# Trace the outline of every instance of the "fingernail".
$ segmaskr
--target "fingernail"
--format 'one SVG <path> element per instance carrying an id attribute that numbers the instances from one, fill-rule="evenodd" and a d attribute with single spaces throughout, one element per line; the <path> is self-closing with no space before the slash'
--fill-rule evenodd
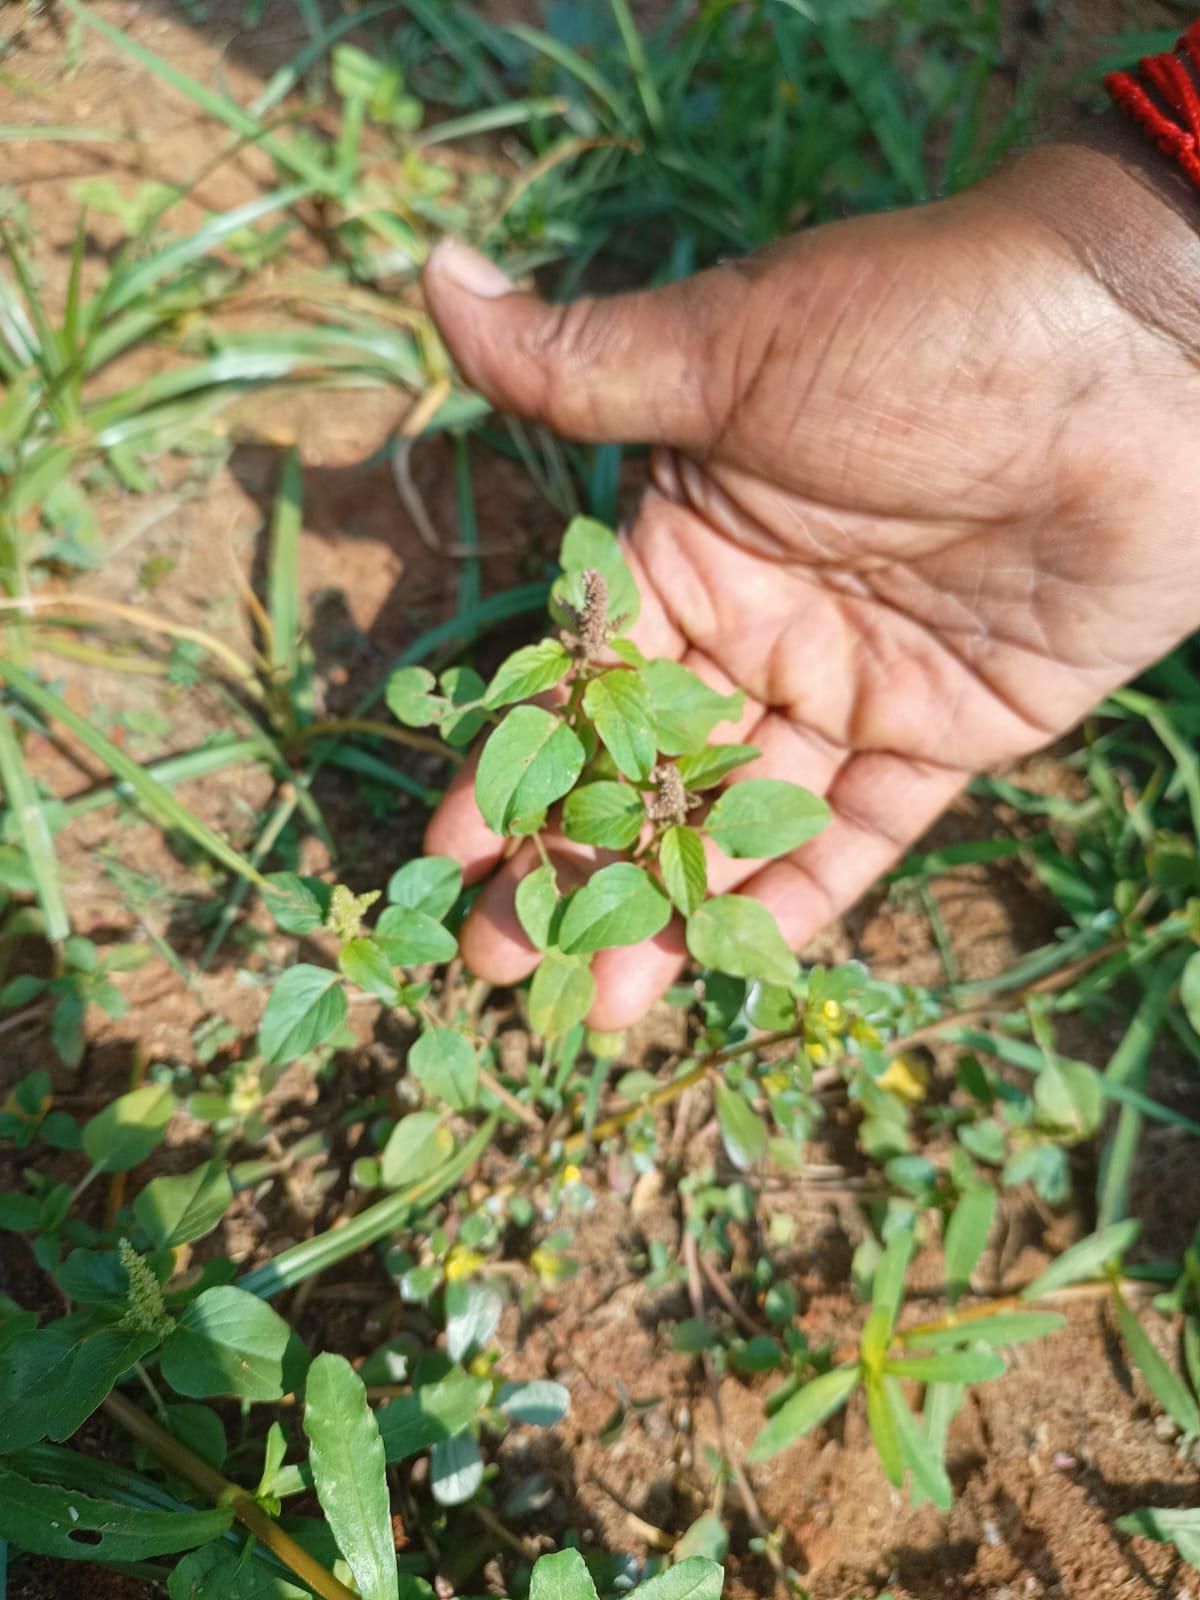
<path id="1" fill-rule="evenodd" d="M 455 238 L 446 238 L 439 242 L 429 257 L 427 271 L 449 279 L 458 287 L 478 297 L 488 299 L 498 298 L 513 292 L 515 285 L 502 269 L 485 256 Z"/>

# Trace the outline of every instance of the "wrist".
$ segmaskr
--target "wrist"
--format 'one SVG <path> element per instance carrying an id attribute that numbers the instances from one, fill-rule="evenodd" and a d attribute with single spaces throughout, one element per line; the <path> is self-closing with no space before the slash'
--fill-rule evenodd
<path id="1" fill-rule="evenodd" d="M 1026 149 L 985 182 L 995 196 L 1052 228 L 1122 308 L 1175 344 L 1190 357 L 1200 359 L 1200 194 L 1169 156 L 1157 149 L 1137 126 L 1115 111 L 1081 118 L 1044 143 Z"/>

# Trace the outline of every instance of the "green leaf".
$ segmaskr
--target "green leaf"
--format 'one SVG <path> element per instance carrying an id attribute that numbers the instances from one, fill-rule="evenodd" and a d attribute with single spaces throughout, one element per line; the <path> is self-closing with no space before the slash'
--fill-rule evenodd
<path id="1" fill-rule="evenodd" d="M 405 863 L 392 875 L 387 887 L 387 899 L 390 904 L 418 911 L 440 922 L 452 908 L 462 890 L 462 868 L 456 860 L 440 856 L 425 856 Z"/>
<path id="2" fill-rule="evenodd" d="M 592 680 L 587 686 L 583 698 L 583 708 L 620 772 L 633 782 L 646 782 L 655 763 L 656 751 L 649 693 L 639 673 L 622 669 L 613 669 Z"/>
<path id="3" fill-rule="evenodd" d="M 946 1228 L 944 1247 L 944 1273 L 948 1298 L 953 1304 L 970 1287 L 970 1277 L 985 1248 L 996 1209 L 996 1191 L 986 1184 L 976 1183 L 965 1189 L 958 1199 Z"/>
<path id="4" fill-rule="evenodd" d="M 483 1460 L 475 1439 L 469 1431 L 465 1431 L 448 1440 L 440 1441 L 433 1446 L 430 1457 L 429 1476 L 431 1492 L 435 1501 L 444 1506 L 453 1506 L 463 1504 L 472 1499 L 480 1486 L 483 1476 Z"/>
<path id="5" fill-rule="evenodd" d="M 915 1247 L 915 1237 L 912 1227 L 899 1227 L 891 1235 L 875 1269 L 872 1284 L 872 1308 L 881 1314 L 885 1328 L 883 1343 L 885 1348 L 891 1335 L 903 1296 L 905 1276 Z"/>
<path id="6" fill-rule="evenodd" d="M 882 1370 L 897 1377 L 922 1382 L 945 1382 L 980 1383 L 1001 1376 L 1005 1370 L 1004 1359 L 993 1350 L 949 1350 L 930 1355 L 918 1355 L 884 1361 Z"/>
<path id="7" fill-rule="evenodd" d="M 1200 1567 L 1200 1508 L 1175 1509 L 1144 1507 L 1116 1519 L 1115 1527 L 1125 1533 L 1175 1545 L 1180 1555 L 1191 1565 Z"/>
<path id="8" fill-rule="evenodd" d="M 441 1114 L 422 1110 L 403 1117 L 392 1130 L 381 1156 L 381 1176 L 385 1187 L 397 1188 L 414 1181 L 434 1170 L 453 1153 L 454 1139 Z"/>
<path id="9" fill-rule="evenodd" d="M 46 1436 L 60 1441 L 72 1435 L 103 1401 L 116 1382 L 142 1357 L 159 1344 L 159 1334 L 111 1327 L 74 1331 L 61 1323 L 17 1333 L 0 1351 L 0 1451 L 18 1450 Z"/>
<path id="10" fill-rule="evenodd" d="M 498 1408 L 514 1422 L 541 1427 L 553 1426 L 567 1414 L 570 1402 L 570 1392 L 561 1384 L 545 1378 L 523 1381 L 507 1382 L 502 1385 L 497 1397 Z"/>
<path id="11" fill-rule="evenodd" d="M 899 1338 L 906 1346 L 935 1349 L 979 1342 L 998 1347 L 1003 1347 L 1043 1337 L 1065 1326 L 1067 1319 L 1056 1313 L 1013 1312 L 978 1318 L 967 1318 L 947 1328 L 922 1331 L 901 1332 Z"/>
<path id="12" fill-rule="evenodd" d="M 638 791 L 626 784 L 605 780 L 582 785 L 567 795 L 563 805 L 562 821 L 564 834 L 574 841 L 622 851 L 635 842 L 646 820 L 644 802 Z"/>
<path id="13" fill-rule="evenodd" d="M 715 725 L 723 721 L 736 721 L 742 712 L 743 696 L 739 693 L 721 695 L 711 689 L 695 674 L 678 663 L 656 659 L 643 669 L 641 677 L 649 693 L 653 726 L 659 751 L 668 756 L 697 754 L 704 749 Z"/>
<path id="14" fill-rule="evenodd" d="M 810 1381 L 786 1401 L 755 1437 L 746 1459 L 751 1463 L 767 1460 L 792 1444 L 842 1407 L 859 1384 L 862 1377 L 861 1365 L 856 1364 L 838 1367 Z"/>
<path id="15" fill-rule="evenodd" d="M 400 1600 L 384 1446 L 376 1419 L 368 1405 L 364 1384 L 343 1356 L 323 1352 L 312 1361 L 306 1381 L 303 1426 L 310 1443 L 310 1460 L 316 1493 L 338 1547 L 349 1565 L 362 1600 Z"/>
<path id="16" fill-rule="evenodd" d="M 487 687 L 484 702 L 487 707 L 493 709 L 531 698 L 555 686 L 572 667 L 572 659 L 560 641 L 549 638 L 517 650 L 500 667 Z"/>
<path id="17" fill-rule="evenodd" d="M 196 1400 L 229 1393 L 248 1400 L 276 1400 L 283 1394 L 283 1363 L 290 1336 L 288 1324 L 262 1300 L 238 1287 L 226 1285 L 205 1290 L 186 1307 L 173 1333 L 163 1342 L 160 1365 L 164 1379 L 178 1393 Z"/>
<path id="18" fill-rule="evenodd" d="M 896 1421 L 881 1378 L 868 1375 L 865 1385 L 869 1428 L 886 1478 L 894 1487 L 901 1488 L 904 1480 L 904 1467 Z"/>
<path id="19" fill-rule="evenodd" d="M 1171 1368 L 1152 1343 L 1135 1314 L 1122 1298 L 1117 1298 L 1115 1308 L 1118 1325 L 1130 1355 L 1155 1397 L 1186 1435 L 1193 1436 L 1200 1434 L 1200 1409 L 1184 1381 Z"/>
<path id="20" fill-rule="evenodd" d="M 696 753 L 681 756 L 677 763 L 679 774 L 687 790 L 703 791 L 716 786 L 732 771 L 758 757 L 762 753 L 755 746 L 736 744 L 707 746 Z"/>
<path id="21" fill-rule="evenodd" d="M 311 1600 L 311 1591 L 296 1586 L 257 1560 L 246 1561 L 241 1552 L 222 1543 L 212 1543 L 187 1555 L 174 1567 L 167 1580 L 168 1600 Z"/>
<path id="22" fill-rule="evenodd" d="M 799 968 L 771 913 L 758 900 L 736 895 L 724 895 L 706 901 L 687 921 L 687 945 L 692 957 L 701 965 L 735 976 L 789 986 L 797 979 Z"/>
<path id="23" fill-rule="evenodd" d="M 290 871 L 268 874 L 261 894 L 264 905 L 282 931 L 302 937 L 324 926 L 332 895 L 331 887 L 317 878 L 300 876 Z"/>
<path id="24" fill-rule="evenodd" d="M 399 722 L 411 727 L 426 727 L 438 721 L 443 710 L 443 701 L 436 693 L 436 681 L 434 675 L 422 666 L 407 666 L 394 671 L 388 679 L 385 698 L 389 709 Z"/>
<path id="25" fill-rule="evenodd" d="M 178 1512 L 139 1509 L 107 1500 L 103 1500 L 54 1484 L 37 1483 L 0 1464 L 0 1537 L 30 1554 L 59 1559 L 111 1562 L 136 1562 L 193 1548 L 219 1538 L 232 1526 L 232 1514 L 228 1509 Z"/>
<path id="26" fill-rule="evenodd" d="M 440 686 L 446 697 L 440 716 L 439 730 L 444 740 L 452 746 L 461 747 L 470 743 L 479 731 L 489 720 L 481 706 L 485 686 L 478 674 L 471 668 L 461 666 L 450 668 L 440 676 Z"/>
<path id="27" fill-rule="evenodd" d="M 562 611 L 562 600 L 577 606 L 578 602 L 570 578 L 590 569 L 599 572 L 605 580 L 608 591 L 608 618 L 611 623 L 621 622 L 621 631 L 628 631 L 640 613 L 640 597 L 632 574 L 623 557 L 619 541 L 609 529 L 595 520 L 581 516 L 573 519 L 565 531 L 559 554 L 565 577 L 556 581 L 552 591 L 552 608 L 558 621 L 569 626 L 569 621 Z"/>
<path id="28" fill-rule="evenodd" d="M 584 764 L 584 746 L 559 717 L 536 706 L 519 706 L 510 712 L 485 743 L 476 773 L 474 794 L 486 825 L 496 834 L 506 834 L 514 820 L 537 814 L 570 791 Z"/>
<path id="29" fill-rule="evenodd" d="M 346 941 L 339 954 L 338 965 L 341 973 L 358 987 L 389 1005 L 395 1005 L 399 999 L 399 988 L 393 974 L 393 966 L 402 964 L 390 959 L 386 943 L 381 943 L 372 938 L 361 936 Z"/>
<path id="30" fill-rule="evenodd" d="M 457 1367 L 437 1383 L 422 1385 L 414 1391 L 384 1405 L 376 1415 L 388 1462 L 392 1463 L 407 1459 L 438 1442 L 456 1436 L 473 1423 L 487 1402 L 491 1392 L 490 1381 L 469 1375 Z"/>
<path id="31" fill-rule="evenodd" d="M 684 1558 L 637 1586 L 634 1592 L 638 1600 L 720 1600 L 724 1576 L 723 1569 L 717 1562 L 698 1556 Z"/>
<path id="32" fill-rule="evenodd" d="M 1195 951 L 1188 959 L 1183 968 L 1179 986 L 1179 999 L 1189 1022 L 1195 1032 L 1200 1033 L 1200 951 Z"/>
<path id="33" fill-rule="evenodd" d="M 636 944 L 652 937 L 667 925 L 671 914 L 670 903 L 660 887 L 646 872 L 630 863 L 618 863 L 598 870 L 567 902 L 559 930 L 559 945 L 566 954 L 590 954 L 602 949 Z"/>
<path id="34" fill-rule="evenodd" d="M 160 1144 L 167 1124 L 176 1107 L 176 1098 L 165 1085 L 151 1083 L 131 1091 L 111 1102 L 83 1126 L 82 1149 L 96 1167 L 109 1172 L 127 1171 L 140 1163 Z"/>
<path id="35" fill-rule="evenodd" d="M 895 1377 L 885 1376 L 882 1384 L 884 1400 L 890 1414 L 903 1463 L 912 1474 L 915 1485 L 940 1509 L 949 1511 L 953 1500 L 952 1489 L 944 1467 L 906 1403 L 899 1383 Z"/>
<path id="36" fill-rule="evenodd" d="M 590 1008 L 595 995 L 595 982 L 586 964 L 563 955 L 556 951 L 549 951 L 534 973 L 529 995 L 529 1018 L 533 1030 L 545 1039 L 558 1037 L 583 1020 Z"/>
<path id="37" fill-rule="evenodd" d="M 703 825 L 705 831 L 727 855 L 736 858 L 761 859 L 784 855 L 817 835 L 827 825 L 830 813 L 826 802 L 797 785 L 782 780 L 753 778 L 734 783 L 716 800 Z"/>
<path id="38" fill-rule="evenodd" d="M 375 940 L 393 966 L 408 968 L 451 960 L 457 951 L 457 942 L 453 934 L 432 916 L 421 910 L 404 905 L 389 905 L 377 919 L 374 935 Z"/>
<path id="39" fill-rule="evenodd" d="M 742 1096 L 719 1077 L 716 1083 L 716 1108 L 721 1137 L 729 1158 L 739 1170 L 747 1170 L 766 1157 L 768 1141 L 767 1129 L 758 1115 Z"/>
<path id="40" fill-rule="evenodd" d="M 1075 1141 L 1088 1137 L 1098 1129 L 1103 1118 L 1104 1103 L 1099 1074 L 1086 1063 L 1050 1059 L 1034 1083 L 1034 1098 L 1041 1122 L 1070 1134 Z"/>
<path id="41" fill-rule="evenodd" d="M 347 1014 L 347 1000 L 337 973 L 303 963 L 288 969 L 276 983 L 268 1001 L 259 1029 L 259 1047 L 267 1064 L 285 1064 L 313 1049 L 331 1036 L 341 1025 Z"/>
<path id="42" fill-rule="evenodd" d="M 155 1178 L 141 1191 L 134 1203 L 134 1212 L 138 1222 L 156 1248 L 167 1249 L 201 1238 L 214 1228 L 232 1202 L 233 1194 L 224 1163 L 214 1160 L 185 1174 Z"/>
<path id="43" fill-rule="evenodd" d="M 414 1044 L 409 1055 L 409 1067 L 428 1093 L 441 1099 L 454 1110 L 465 1110 L 474 1105 L 478 1092 L 478 1063 L 475 1049 L 464 1035 L 453 1028 L 442 1027 L 426 1030 Z"/>
<path id="44" fill-rule="evenodd" d="M 461 1363 L 483 1350 L 497 1329 L 503 1309 L 503 1301 L 497 1292 L 478 1279 L 454 1281 L 448 1284 L 445 1292 L 446 1352 L 452 1361 Z"/>
<path id="45" fill-rule="evenodd" d="M 1101 1276 L 1110 1261 L 1121 1256 L 1133 1242 L 1140 1230 L 1140 1220 L 1131 1218 L 1111 1225 L 1076 1243 L 1050 1264 L 1042 1274 L 1022 1291 L 1022 1299 L 1030 1300 L 1082 1280 Z"/>
<path id="46" fill-rule="evenodd" d="M 707 868 L 702 841 L 694 830 L 685 826 L 673 826 L 664 833 L 660 843 L 659 862 L 667 892 L 678 911 L 686 917 L 691 916 L 703 902 L 707 891 Z"/>
<path id="47" fill-rule="evenodd" d="M 554 868 L 547 864 L 538 867 L 521 879 L 515 893 L 515 907 L 521 927 L 536 948 L 545 952 L 552 944 L 556 920 L 561 903 Z"/>
<path id="48" fill-rule="evenodd" d="M 597 1590 L 582 1556 L 577 1549 L 567 1548 L 555 1553 L 541 1556 L 534 1565 L 529 1583 L 529 1600 L 597 1600 Z"/>

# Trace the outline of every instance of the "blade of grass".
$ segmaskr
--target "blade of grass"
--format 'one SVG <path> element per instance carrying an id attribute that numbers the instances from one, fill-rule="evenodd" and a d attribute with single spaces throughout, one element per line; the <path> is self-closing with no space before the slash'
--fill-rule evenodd
<path id="1" fill-rule="evenodd" d="M 271 669 L 277 680 L 286 690 L 293 724 L 299 720 L 296 700 L 300 675 L 298 643 L 301 631 L 299 561 L 299 538 L 302 516 L 302 476 L 299 455 L 294 445 L 285 455 L 279 486 L 275 497 L 270 536 L 270 560 L 268 580 L 269 658 Z"/>
<path id="2" fill-rule="evenodd" d="M 256 869 L 266 860 L 296 810 L 299 794 L 295 784 L 288 784 L 257 840 L 250 857 L 250 865 Z M 206 971 L 217 954 L 249 891 L 250 880 L 241 876 L 232 886 L 217 922 L 200 955 L 198 966 L 200 972 Z"/>
<path id="3" fill-rule="evenodd" d="M 454 436 L 454 469 L 457 509 L 458 541 L 462 549 L 477 552 L 479 543 L 477 519 L 467 437 L 461 432 Z M 470 613 L 479 606 L 481 595 L 481 567 L 478 553 L 463 556 L 460 570 L 457 603 L 458 614 Z"/>
<path id="4" fill-rule="evenodd" d="M 195 750 L 147 764 L 144 770 L 158 783 L 169 786 L 206 776 L 255 759 L 270 763 L 270 751 L 260 739 L 246 738 Z M 73 819 L 134 796 L 132 789 L 125 783 L 120 782 L 97 788 L 62 804 L 62 810 L 68 818 Z"/>
<path id="5" fill-rule="evenodd" d="M 256 883 L 261 883 L 261 876 L 244 857 L 179 801 L 175 795 L 69 706 L 9 659 L 0 656 L 0 674 L 24 700 L 49 719 L 60 722 L 100 761 L 117 777 L 128 784 L 139 801 L 161 826 L 178 829 L 227 869 Z"/>
<path id="6" fill-rule="evenodd" d="M 437 123 L 421 135 L 420 143 L 424 148 L 509 127 L 518 126 L 530 121 L 562 115 L 568 107 L 568 102 L 561 97 L 533 97 L 475 111 Z"/>
<path id="7" fill-rule="evenodd" d="M 523 23 L 512 23 L 507 31 L 571 75 L 605 105 L 612 114 L 619 129 L 627 131 L 630 124 L 629 108 L 615 88 L 594 66 L 575 50 L 542 31 Z"/>
<path id="8" fill-rule="evenodd" d="M 1107 1087 L 1129 1088 L 1140 1092 L 1146 1083 L 1150 1051 L 1160 1031 L 1166 1009 L 1168 995 L 1177 975 L 1178 963 L 1164 963 L 1143 979 L 1145 993 L 1104 1073 Z M 1143 1114 L 1138 1107 L 1126 1103 L 1120 1110 L 1116 1126 L 1106 1142 L 1101 1155 L 1097 1193 L 1097 1230 L 1124 1219 L 1128 1214 L 1128 1185 L 1142 1130 Z"/>
<path id="9" fill-rule="evenodd" d="M 657 133 L 663 126 L 663 108 L 649 64 L 645 46 L 626 0 L 610 0 L 610 5 L 649 126 Z"/>
<path id="10" fill-rule="evenodd" d="M 43 914 L 45 937 L 53 944 L 58 944 L 70 934 L 70 922 L 59 874 L 52 836 L 40 797 L 28 770 L 17 734 L 7 708 L 0 704 L 0 780 L 9 812 L 16 822 L 37 888 L 37 897 Z"/>

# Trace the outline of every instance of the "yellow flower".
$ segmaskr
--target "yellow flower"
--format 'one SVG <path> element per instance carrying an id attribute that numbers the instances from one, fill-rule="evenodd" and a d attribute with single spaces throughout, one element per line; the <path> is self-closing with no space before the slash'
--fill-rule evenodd
<path id="1" fill-rule="evenodd" d="M 914 1104 L 924 1099 L 928 1085 L 928 1071 L 923 1062 L 901 1054 L 894 1057 L 883 1074 L 876 1080 L 878 1086 L 895 1094 L 901 1099 Z"/>
<path id="2" fill-rule="evenodd" d="M 815 1041 L 805 1044 L 805 1052 L 811 1061 L 816 1065 L 821 1065 L 827 1062 L 829 1055 L 827 1047 L 819 1041 Z"/>
<path id="3" fill-rule="evenodd" d="M 844 1021 L 844 1012 L 841 1004 L 832 998 L 823 1003 L 821 1010 L 822 1016 L 828 1024 L 835 1027 Z"/>
<path id="4" fill-rule="evenodd" d="M 781 1072 L 774 1072 L 764 1075 L 761 1081 L 763 1089 L 770 1095 L 775 1095 L 781 1093 L 788 1088 L 790 1080 L 788 1074 Z"/>
<path id="5" fill-rule="evenodd" d="M 485 1259 L 483 1255 L 456 1244 L 450 1252 L 445 1265 L 445 1275 L 448 1281 L 457 1281 L 473 1276 L 483 1264 Z"/>
<path id="6" fill-rule="evenodd" d="M 561 1176 L 564 1184 L 572 1184 L 580 1181 L 582 1177 L 581 1169 L 575 1163 L 568 1163 L 563 1169 Z"/>

